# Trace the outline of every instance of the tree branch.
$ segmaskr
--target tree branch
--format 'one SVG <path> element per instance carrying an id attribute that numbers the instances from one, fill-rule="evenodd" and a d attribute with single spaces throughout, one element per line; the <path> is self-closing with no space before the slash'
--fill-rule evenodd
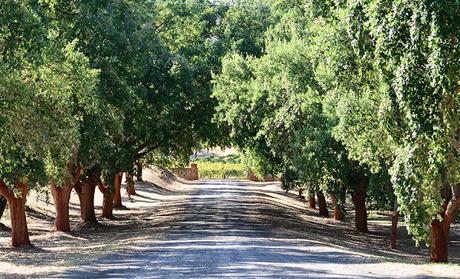
<path id="1" fill-rule="evenodd" d="M 443 222 L 444 222 L 445 229 L 448 229 L 453 221 L 456 215 L 457 210 L 460 208 L 460 184 L 451 187 L 452 193 L 452 197 L 448 203 L 445 211 L 444 218 Z"/>
<path id="2" fill-rule="evenodd" d="M 106 193 L 109 187 L 110 186 L 105 185 L 101 182 L 100 181 L 97 185 L 99 190 L 100 190 L 100 192 L 104 194 L 105 193 Z"/>
<path id="3" fill-rule="evenodd" d="M 13 193 L 11 189 L 1 180 L 0 181 L 0 194 L 9 201 L 10 200 L 15 198 Z"/>
<path id="4" fill-rule="evenodd" d="M 74 188 L 78 195 L 80 195 L 82 190 L 81 188 L 81 184 L 80 181 L 78 181 L 74 184 Z"/>
<path id="5" fill-rule="evenodd" d="M 152 151 L 156 149 L 161 145 L 159 144 L 157 144 L 157 145 L 149 147 L 150 148 L 144 148 L 143 150 L 139 151 L 137 155 L 135 157 L 136 160 L 138 160 Z"/>

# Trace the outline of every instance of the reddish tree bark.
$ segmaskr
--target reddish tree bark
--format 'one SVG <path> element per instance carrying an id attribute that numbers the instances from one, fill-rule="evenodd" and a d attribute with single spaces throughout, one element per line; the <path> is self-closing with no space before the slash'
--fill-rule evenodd
<path id="1" fill-rule="evenodd" d="M 99 186 L 99 190 L 103 193 L 103 204 L 101 217 L 109 219 L 115 219 L 114 215 L 113 214 L 113 197 L 114 199 L 113 187 L 102 185 L 102 182 L 97 185 Z"/>
<path id="2" fill-rule="evenodd" d="M 309 207 L 312 209 L 316 209 L 316 205 L 315 194 L 314 189 L 313 191 L 312 189 L 308 191 L 308 193 Z"/>
<path id="3" fill-rule="evenodd" d="M 397 234 L 398 220 L 399 214 L 397 202 L 395 200 L 394 208 L 392 214 L 392 221 L 390 239 L 390 249 L 397 249 Z"/>
<path id="4" fill-rule="evenodd" d="M 103 196 L 103 205 L 101 217 L 109 219 L 115 219 L 114 215 L 113 214 L 113 199 L 114 195 L 112 191 L 106 191 Z"/>
<path id="5" fill-rule="evenodd" d="M 72 184 L 67 182 L 62 187 L 58 187 L 54 182 L 50 183 L 50 187 L 54 202 L 56 213 L 54 224 L 52 229 L 53 231 L 70 232 L 69 208 L 69 204 L 71 192 L 73 188 Z"/>
<path id="6" fill-rule="evenodd" d="M 326 200 L 324 194 L 320 189 L 318 192 L 317 190 L 317 195 L 319 208 L 319 212 L 320 216 L 325 217 L 329 217 L 329 212 L 328 212 Z"/>
<path id="7" fill-rule="evenodd" d="M 134 179 L 133 180 L 133 175 L 131 174 L 126 173 L 126 177 L 127 191 L 128 196 L 135 195 L 136 195 Z"/>
<path id="8" fill-rule="evenodd" d="M 122 173 L 118 173 L 115 175 L 114 192 L 113 203 L 113 207 L 118 208 L 122 208 L 124 207 L 122 203 L 121 194 L 121 187 L 122 177 Z"/>
<path id="9" fill-rule="evenodd" d="M 75 185 L 75 188 L 79 197 L 80 203 L 80 221 L 83 223 L 98 223 L 95 215 L 94 204 L 94 198 L 96 183 L 93 179 L 89 178 L 85 178 Z"/>
<path id="10" fill-rule="evenodd" d="M 360 232 L 368 233 L 367 214 L 366 203 L 365 203 L 367 195 L 367 185 L 368 181 L 365 176 L 361 176 L 358 181 L 357 190 L 353 193 L 352 197 L 352 201 L 354 205 L 355 213 L 355 229 Z"/>
<path id="11" fill-rule="evenodd" d="M 443 206 L 444 210 L 442 214 L 442 221 L 436 220 L 432 221 L 431 228 L 431 254 L 430 258 L 432 262 L 448 262 L 448 240 L 449 232 L 451 224 L 455 218 L 457 210 L 460 206 L 460 186 L 458 185 L 452 188 L 452 198 Z"/>
<path id="12" fill-rule="evenodd" d="M 345 215 L 343 211 L 340 207 L 337 202 L 337 198 L 334 196 L 332 196 L 332 200 L 334 208 L 334 219 L 339 221 L 343 221 L 345 217 Z"/>
<path id="13" fill-rule="evenodd" d="M 448 237 L 449 231 L 446 227 L 444 221 L 442 223 L 438 220 L 434 220 L 431 225 L 431 236 L 432 240 L 431 247 L 431 256 L 430 258 L 432 262 L 448 262 Z"/>
<path id="14" fill-rule="evenodd" d="M 16 197 L 13 191 L 7 187 L 3 181 L 0 181 L 0 194 L 5 197 L 9 205 L 10 212 L 11 224 L 12 246 L 15 247 L 23 246 L 27 246 L 31 245 L 28 232 L 25 210 L 26 197 L 29 189 L 27 185 L 19 182 L 15 182 L 15 190 L 20 193 L 20 197 Z"/>

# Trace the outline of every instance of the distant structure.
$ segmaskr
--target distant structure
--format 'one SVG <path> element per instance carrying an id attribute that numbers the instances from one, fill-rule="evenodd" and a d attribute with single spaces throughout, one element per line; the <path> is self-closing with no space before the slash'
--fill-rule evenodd
<path id="1" fill-rule="evenodd" d="M 197 164 L 193 163 L 189 168 L 176 168 L 172 170 L 174 174 L 180 178 L 187 180 L 197 180 L 199 179 L 198 168 Z"/>
<path id="2" fill-rule="evenodd" d="M 270 174 L 266 175 L 264 175 L 263 179 L 258 179 L 254 172 L 250 169 L 248 169 L 247 179 L 251 181 L 258 182 L 270 182 L 275 181 L 275 177 L 274 176 Z"/>

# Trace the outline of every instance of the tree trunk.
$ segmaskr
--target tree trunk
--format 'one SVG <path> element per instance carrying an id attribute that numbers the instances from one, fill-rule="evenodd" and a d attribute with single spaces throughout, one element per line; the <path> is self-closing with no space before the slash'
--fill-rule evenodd
<path id="1" fill-rule="evenodd" d="M 305 197 L 303 195 L 304 189 L 303 188 L 299 188 L 298 191 L 298 198 L 304 200 L 305 200 Z"/>
<path id="2" fill-rule="evenodd" d="M 101 217 L 109 219 L 115 219 L 114 215 L 113 214 L 113 199 L 114 195 L 113 191 L 112 191 L 108 189 L 108 190 L 104 192 L 103 197 L 103 205 Z"/>
<path id="3" fill-rule="evenodd" d="M 356 191 L 352 196 L 352 201 L 354 205 L 355 213 L 355 229 L 360 232 L 368 233 L 367 214 L 366 203 L 365 203 L 367 195 L 367 178 L 363 175 L 358 181 L 358 186 Z"/>
<path id="4" fill-rule="evenodd" d="M 448 239 L 449 229 L 445 225 L 444 220 L 442 223 L 438 220 L 433 220 L 431 228 L 431 237 L 432 241 L 431 246 L 431 262 L 448 262 Z"/>
<path id="5" fill-rule="evenodd" d="M 12 240 L 12 246 L 16 247 L 23 246 L 27 246 L 31 244 L 29 238 L 27 225 L 25 211 L 26 194 L 23 192 L 22 197 L 18 199 L 18 198 L 13 199 L 9 201 L 9 205 L 11 218 Z"/>
<path id="6" fill-rule="evenodd" d="M 332 196 L 332 200 L 334 208 L 334 219 L 339 221 L 343 221 L 345 217 L 345 215 L 343 211 L 340 207 L 340 206 L 337 201 L 337 198 L 334 196 Z"/>
<path id="7" fill-rule="evenodd" d="M 317 190 L 317 195 L 319 208 L 319 212 L 320 216 L 325 217 L 329 217 L 329 212 L 328 212 L 326 200 L 324 194 L 320 189 L 318 192 Z"/>
<path id="8" fill-rule="evenodd" d="M 71 192 L 73 187 L 71 183 L 65 183 L 63 187 L 59 187 L 54 183 L 50 183 L 50 187 L 54 202 L 56 213 L 54 224 L 52 229 L 53 231 L 70 232 L 69 209 L 69 204 Z"/>
<path id="9" fill-rule="evenodd" d="M 390 249 L 397 249 L 397 236 L 398 220 L 399 214 L 397 201 L 395 201 L 394 204 L 394 208 L 392 214 L 392 221 L 390 239 Z"/>
<path id="10" fill-rule="evenodd" d="M 126 173 L 126 177 L 127 191 L 128 196 L 135 195 L 136 195 L 134 179 L 133 180 L 133 175 L 131 174 Z"/>
<path id="11" fill-rule="evenodd" d="M 142 182 L 143 180 L 142 181 L 143 168 L 142 163 L 138 162 L 136 162 L 136 179 L 138 182 Z"/>
<path id="12" fill-rule="evenodd" d="M 122 173 L 117 173 L 115 176 L 114 192 L 113 203 L 113 207 L 118 208 L 123 208 L 123 206 L 121 196 L 121 187 L 122 177 Z"/>
<path id="13" fill-rule="evenodd" d="M 460 207 L 460 186 L 457 185 L 456 188 L 452 188 L 453 196 L 448 203 L 443 206 L 444 210 L 442 215 L 443 217 L 442 221 L 437 220 L 433 220 L 431 226 L 431 237 L 432 241 L 431 246 L 431 262 L 448 262 L 448 239 L 450 227 L 456 216 L 457 209 Z"/>
<path id="14" fill-rule="evenodd" d="M 101 217 L 113 220 L 115 218 L 113 214 L 113 205 L 114 189 L 113 184 L 105 185 L 102 184 L 102 182 L 97 185 L 102 194 L 103 192 L 103 201 Z"/>
<path id="15" fill-rule="evenodd" d="M 312 209 L 316 209 L 316 205 L 315 194 L 314 190 L 309 190 L 308 193 L 309 207 Z"/>
<path id="16" fill-rule="evenodd" d="M 86 178 L 82 180 L 82 182 L 77 184 L 75 188 L 79 197 L 80 203 L 80 217 L 82 223 L 98 223 L 95 215 L 94 204 L 94 198 L 96 183 L 93 179 Z"/>
<path id="17" fill-rule="evenodd" d="M 9 205 L 11 222 L 12 246 L 15 247 L 23 246 L 27 246 L 31 245 L 28 232 L 25 210 L 26 197 L 29 189 L 27 185 L 19 182 L 15 182 L 15 189 L 20 195 L 20 197 L 16 197 L 13 191 L 6 186 L 1 180 L 0 182 L 0 194 L 5 197 Z"/>

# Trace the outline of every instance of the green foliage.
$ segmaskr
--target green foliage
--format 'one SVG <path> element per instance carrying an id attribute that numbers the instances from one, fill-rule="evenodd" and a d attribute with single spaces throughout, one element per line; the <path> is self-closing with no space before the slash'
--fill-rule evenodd
<path id="1" fill-rule="evenodd" d="M 216 103 L 215 99 L 211 98 L 211 72 L 220 72 L 220 58 L 225 52 L 222 42 L 218 37 L 218 24 L 226 9 L 224 5 L 210 5 L 207 0 L 191 1 L 156 1 L 152 6 L 154 13 L 154 27 L 166 49 L 173 55 L 173 59 L 181 63 L 184 70 L 174 81 L 168 84 L 171 88 L 170 100 L 168 106 L 160 106 L 159 109 L 166 108 L 172 119 L 171 125 L 163 128 L 160 132 L 171 131 L 171 133 L 165 135 L 164 140 L 172 141 L 166 153 L 172 151 L 177 152 L 177 146 L 184 146 L 184 158 L 187 153 L 191 153 L 191 149 L 201 144 L 212 146 L 226 140 L 222 130 L 218 129 L 217 125 L 211 121 Z M 180 69 L 178 64 L 172 68 L 175 72 Z"/>
<path id="2" fill-rule="evenodd" d="M 382 166 L 379 172 L 371 174 L 369 178 L 368 197 L 368 207 L 371 209 L 382 210 L 393 210 L 396 198 L 394 193 L 393 186 L 391 182 L 391 177 L 386 166 Z"/>
<path id="3" fill-rule="evenodd" d="M 283 171 L 286 183 L 299 182 L 311 187 L 318 187 L 332 195 L 339 195 L 345 190 L 353 194 L 357 176 L 369 176 L 368 194 L 372 207 L 390 208 L 396 196 L 410 232 L 416 240 L 429 242 L 431 222 L 436 219 L 442 220 L 443 206 L 451 205 L 454 211 L 460 194 L 459 133 L 459 69 L 458 57 L 459 3 L 455 1 L 274 1 L 271 6 L 272 24 L 265 34 L 265 52 L 257 58 L 232 53 L 223 59 L 222 71 L 214 77 L 214 95 L 219 101 L 215 118 L 221 125 L 229 128 L 231 142 L 248 153 L 249 163 L 260 175 L 260 169 Z"/>
<path id="4" fill-rule="evenodd" d="M 260 177 L 268 173 L 283 173 L 285 184 L 298 183 L 318 187 L 332 194 L 341 193 L 348 182 L 348 177 L 351 167 L 344 147 L 332 137 L 331 131 L 334 119 L 324 113 L 322 102 L 323 89 L 316 79 L 315 70 L 316 65 L 307 40 L 294 39 L 289 42 L 271 42 L 264 56 L 258 59 L 250 58 L 245 59 L 238 55 L 232 55 L 224 58 L 222 73 L 215 78 L 214 96 L 219 100 L 216 119 L 231 127 L 231 138 L 235 144 L 245 151 L 246 164 Z"/>
<path id="5" fill-rule="evenodd" d="M 0 69 L 2 73 L 0 131 L 8 135 L 1 138 L 1 178 L 11 184 L 17 179 L 37 177 L 43 184 L 52 179 L 59 184 L 69 178 L 69 169 L 82 165 L 84 176 L 97 169 L 110 181 L 110 176 L 119 171 L 132 169 L 133 163 L 152 152 L 163 158 L 172 157 L 175 162 L 185 163 L 192 149 L 202 142 L 211 145 L 224 140 L 223 132 L 211 120 L 216 102 L 211 96 L 211 72 L 220 72 L 220 58 L 231 45 L 238 44 L 236 37 L 244 35 L 236 29 L 245 13 L 237 15 L 240 10 L 224 5 L 207 5 L 207 1 L 172 2 L 152 1 L 40 1 L 6 1 L 1 7 L 0 37 L 2 61 Z M 254 4 L 249 10 L 266 20 L 267 8 L 262 11 Z M 262 42 L 262 36 L 254 35 L 247 39 L 259 47 Z M 265 30 L 265 25 L 260 22 L 259 34 Z M 219 32 L 225 26 L 227 33 Z"/>
<path id="6" fill-rule="evenodd" d="M 170 166 L 187 165 L 194 147 L 231 144 L 242 150 L 242 158 L 200 159 L 205 176 L 243 175 L 243 163 L 261 177 L 266 174 L 282 174 L 285 186 L 298 185 L 319 189 L 342 200 L 344 193 L 355 193 L 356 177 L 369 177 L 368 195 L 371 207 L 390 208 L 396 197 L 411 232 L 417 241 L 429 242 L 430 226 L 433 220 L 442 220 L 444 208 L 456 211 L 460 197 L 460 68 L 458 47 L 460 24 L 460 5 L 458 1 L 410 0 L 323 1 L 311 0 L 235 1 L 210 5 L 208 0 L 161 1 L 133 0 L 83 1 L 41 0 L 22 1 L 4 0 L 0 7 L 0 179 L 11 186 L 18 180 L 41 187 L 51 180 L 61 184 L 71 178 L 71 169 L 83 166 L 83 175 L 101 176 L 111 182 L 116 171 L 131 171 L 136 160 Z"/>
<path id="7" fill-rule="evenodd" d="M 270 12 L 270 1 L 256 0 L 237 0 L 227 9 L 219 23 L 218 32 L 221 42 L 225 48 L 225 52 L 233 52 L 238 53 L 244 56 L 253 56 L 258 57 L 262 55 L 265 47 L 265 39 L 264 34 L 273 21 Z"/>
<path id="8" fill-rule="evenodd" d="M 75 100 L 87 101 L 91 100 L 90 94 L 97 82 L 97 71 L 90 69 L 88 59 L 76 49 L 76 41 L 70 42 L 51 36 L 52 28 L 40 8 L 34 9 L 30 4 L 7 0 L 0 8 L 0 43 L 2 47 L 0 70 L 2 76 L 0 87 L 0 131 L 2 135 L 0 142 L 0 179 L 12 186 L 15 181 L 20 180 L 27 182 L 32 186 L 37 182 L 44 182 L 49 179 L 60 180 L 66 175 L 66 163 L 70 159 L 72 147 L 78 143 L 78 133 L 80 116 L 76 111 Z"/>
<path id="9" fill-rule="evenodd" d="M 408 224 L 408 228 L 417 241 L 423 240 L 429 242 L 431 221 L 440 217 L 441 205 L 449 202 L 453 193 L 458 186 L 458 157 L 455 150 L 456 133 L 458 136 L 458 63 L 453 61 L 458 58 L 457 45 L 451 40 L 458 35 L 457 30 L 459 3 L 447 1 L 370 1 L 366 3 L 350 5 L 344 11 L 345 16 L 343 20 L 354 62 L 349 64 L 357 70 L 352 73 L 354 83 L 342 83 L 349 93 L 341 93 L 339 105 L 344 107 L 340 112 L 340 124 L 336 132 L 354 158 L 373 167 L 374 172 L 379 171 L 377 163 L 383 159 L 390 168 L 391 180 L 402 212 Z"/>
<path id="10" fill-rule="evenodd" d="M 97 109 L 84 111 L 84 120 L 80 130 L 82 143 L 79 147 L 77 156 L 83 166 L 87 167 L 98 164 L 104 176 L 108 177 L 119 171 L 132 169 L 134 161 L 138 160 L 152 152 L 161 157 L 170 156 L 185 162 L 193 147 L 201 141 L 211 140 L 216 132 L 210 123 L 214 102 L 210 97 L 209 80 L 213 69 L 217 68 L 216 47 L 209 40 L 210 33 L 217 20 L 214 12 L 219 8 L 195 4 L 191 2 L 186 5 L 179 3 L 141 1 L 135 2 L 129 1 L 78 2 L 54 1 L 48 3 L 57 33 L 62 33 L 68 38 L 79 37 L 78 46 L 91 62 L 91 66 L 100 70 L 100 80 L 94 95 L 98 99 Z"/>

